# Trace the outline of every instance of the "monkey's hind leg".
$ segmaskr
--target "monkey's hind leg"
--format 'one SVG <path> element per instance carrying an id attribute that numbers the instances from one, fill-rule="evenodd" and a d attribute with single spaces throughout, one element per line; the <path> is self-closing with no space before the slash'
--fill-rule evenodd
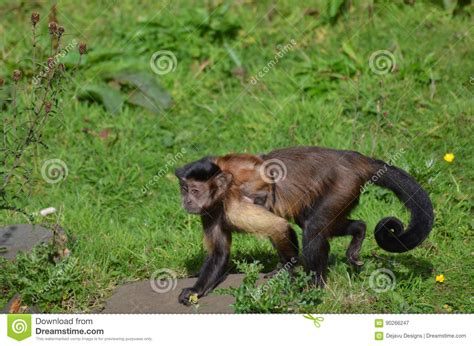
<path id="1" fill-rule="evenodd" d="M 303 230 L 303 246 L 302 253 L 305 264 L 305 268 L 309 271 L 315 273 L 315 286 L 322 288 L 326 285 L 326 278 L 330 248 L 329 240 L 330 236 L 333 231 L 335 215 L 337 215 L 338 210 L 332 206 L 333 202 L 328 198 L 324 198 L 314 202 L 312 206 L 297 216 L 296 221 Z"/>
<path id="2" fill-rule="evenodd" d="M 365 238 L 366 230 L 366 223 L 360 220 L 355 220 L 343 219 L 335 224 L 333 236 L 352 236 L 352 239 L 350 243 L 346 252 L 346 256 L 349 263 L 356 266 L 362 266 L 363 262 L 359 260 L 360 249 Z"/>
<path id="3" fill-rule="evenodd" d="M 272 244 L 277 251 L 280 258 L 280 265 L 276 269 L 271 272 L 266 274 L 264 278 L 270 278 L 278 274 L 283 270 L 288 271 L 290 275 L 293 275 L 293 271 L 295 267 L 298 263 L 298 241 L 296 233 L 288 223 L 286 226 L 286 230 L 282 229 L 280 232 L 276 232 L 270 235 L 270 239 Z"/>

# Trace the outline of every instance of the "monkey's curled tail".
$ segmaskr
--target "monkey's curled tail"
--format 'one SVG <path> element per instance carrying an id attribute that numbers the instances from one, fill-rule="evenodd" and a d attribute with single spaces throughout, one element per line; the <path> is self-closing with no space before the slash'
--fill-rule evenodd
<path id="1" fill-rule="evenodd" d="M 371 180 L 376 185 L 387 188 L 393 191 L 411 213 L 411 219 L 408 227 L 404 229 L 403 224 L 400 220 L 394 217 L 385 217 L 376 225 L 375 232 L 375 238 L 379 246 L 383 249 L 390 252 L 400 253 L 408 251 L 414 248 L 423 242 L 428 236 L 431 230 L 434 218 L 433 211 L 433 207 L 429 197 L 425 190 L 415 181 L 415 179 L 402 169 L 392 166 L 382 161 L 376 160 L 374 163 L 376 173 Z"/>

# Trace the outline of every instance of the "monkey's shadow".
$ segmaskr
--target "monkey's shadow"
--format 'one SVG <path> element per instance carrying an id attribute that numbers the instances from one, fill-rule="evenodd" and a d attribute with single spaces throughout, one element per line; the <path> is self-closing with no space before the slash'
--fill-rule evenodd
<path id="1" fill-rule="evenodd" d="M 416 257 L 410 254 L 400 254 L 395 256 L 390 254 L 386 255 L 380 255 L 376 257 L 372 256 L 364 256 L 361 258 L 366 264 L 370 261 L 375 262 L 382 267 L 393 270 L 396 274 L 399 280 L 409 280 L 416 276 L 420 276 L 424 279 L 429 279 L 432 275 L 434 266 L 430 262 L 422 258 Z M 271 252 L 258 250 L 254 251 L 236 251 L 232 254 L 228 270 L 229 274 L 240 273 L 233 261 L 238 261 L 250 263 L 257 261 L 264 266 L 262 270 L 265 273 L 271 272 L 277 267 L 279 260 L 277 255 Z M 358 277 L 361 272 L 364 271 L 365 266 L 359 267 L 353 266 L 348 263 L 345 256 L 337 254 L 330 254 L 329 259 L 329 268 L 333 267 L 338 263 L 346 263 L 347 269 L 349 273 L 352 277 Z M 185 265 L 189 273 L 192 273 L 193 276 L 197 276 L 202 265 L 205 259 L 205 252 L 201 254 L 190 258 L 185 259 Z M 405 267 L 409 271 L 400 271 L 399 267 Z"/>
<path id="2" fill-rule="evenodd" d="M 278 257 L 275 253 L 264 251 L 259 250 L 255 251 L 248 251 L 242 252 L 238 250 L 232 253 L 228 269 L 228 273 L 231 274 L 240 273 L 237 269 L 233 261 L 252 263 L 256 261 L 263 265 L 262 271 L 265 273 L 270 272 L 276 268 L 278 264 Z M 197 256 L 192 257 L 185 259 L 185 266 L 188 272 L 193 275 L 197 275 L 205 259 L 205 252 Z"/>
<path id="3" fill-rule="evenodd" d="M 433 271 L 433 267 L 432 263 L 422 258 L 416 257 L 411 254 L 403 254 L 393 255 L 390 254 L 386 255 L 380 255 L 376 257 L 372 256 L 362 256 L 361 259 L 366 263 L 372 261 L 376 263 L 380 266 L 394 271 L 399 280 L 409 280 L 417 276 L 421 276 L 422 279 L 429 279 L 432 275 Z M 329 262 L 329 267 L 334 266 L 338 262 L 347 262 L 346 258 L 341 255 L 330 255 Z M 357 267 L 347 264 L 350 275 L 356 278 L 363 271 L 365 266 Z M 406 271 L 401 271 L 402 266 L 403 267 L 409 270 Z"/>

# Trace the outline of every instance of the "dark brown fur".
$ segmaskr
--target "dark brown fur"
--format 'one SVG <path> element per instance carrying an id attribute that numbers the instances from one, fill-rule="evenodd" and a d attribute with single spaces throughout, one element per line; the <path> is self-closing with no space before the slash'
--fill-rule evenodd
<path id="1" fill-rule="evenodd" d="M 336 195 L 334 209 L 341 210 L 359 196 L 361 188 L 374 172 L 369 159 L 355 152 L 334 150 L 316 147 L 298 147 L 276 150 L 263 156 L 263 160 L 277 159 L 283 162 L 287 170 L 287 178 L 282 180 L 275 184 L 276 197 L 275 202 L 268 205 L 276 214 L 286 218 L 294 218 L 305 208 L 310 206 L 314 200 L 323 195 Z"/>

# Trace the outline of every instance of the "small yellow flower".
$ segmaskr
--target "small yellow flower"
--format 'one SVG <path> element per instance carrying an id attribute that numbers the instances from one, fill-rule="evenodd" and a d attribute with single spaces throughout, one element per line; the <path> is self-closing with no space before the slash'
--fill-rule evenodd
<path id="1" fill-rule="evenodd" d="M 189 302 L 192 304 L 196 304 L 198 301 L 198 296 L 196 293 L 189 296 Z"/>
<path id="2" fill-rule="evenodd" d="M 453 309 L 450 305 L 446 304 L 443 306 L 446 311 L 448 312 L 452 312 L 453 310 Z"/>
<path id="3" fill-rule="evenodd" d="M 442 274 L 438 275 L 436 275 L 436 282 L 443 283 L 444 281 L 444 275 Z"/>
<path id="4" fill-rule="evenodd" d="M 456 156 L 452 153 L 446 153 L 443 158 L 446 162 L 451 163 L 454 161 L 455 157 Z"/>

